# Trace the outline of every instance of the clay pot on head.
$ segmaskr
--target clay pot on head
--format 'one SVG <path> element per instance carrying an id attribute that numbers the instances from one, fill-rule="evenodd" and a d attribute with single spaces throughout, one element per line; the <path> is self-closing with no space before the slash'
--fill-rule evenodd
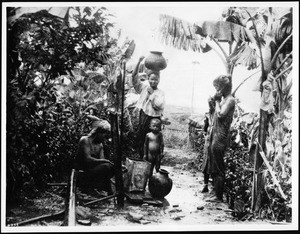
<path id="1" fill-rule="evenodd" d="M 173 185 L 172 179 L 168 177 L 169 172 L 164 169 L 160 169 L 158 173 L 154 174 L 149 178 L 149 182 L 148 185 L 149 191 L 154 198 L 163 198 L 170 193 L 170 192 L 172 188 L 172 183 Z"/>
<path id="2" fill-rule="evenodd" d="M 159 71 L 165 69 L 167 67 L 167 63 L 165 58 L 162 56 L 162 52 L 158 51 L 150 51 L 150 55 L 145 59 L 145 67 L 151 70 L 155 71 Z"/>

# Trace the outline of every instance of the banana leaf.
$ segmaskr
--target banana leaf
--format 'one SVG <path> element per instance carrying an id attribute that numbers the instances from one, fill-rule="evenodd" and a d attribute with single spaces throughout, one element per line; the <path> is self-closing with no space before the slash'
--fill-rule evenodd
<path id="1" fill-rule="evenodd" d="M 202 42 L 201 41 L 201 37 L 198 35 L 196 35 L 194 25 L 188 22 L 172 16 L 161 14 L 160 17 L 160 26 L 159 28 L 161 36 L 161 40 L 164 44 L 172 46 L 179 49 L 196 51 L 198 52 L 209 51 L 208 46 Z"/>
<path id="2" fill-rule="evenodd" d="M 240 40 L 246 41 L 250 41 L 252 43 L 256 43 L 255 39 L 253 36 L 252 32 L 246 28 L 240 25 L 231 22 L 225 21 L 201 21 L 193 23 L 195 28 L 196 26 L 196 33 L 203 37 L 207 37 L 208 35 L 212 36 L 216 39 L 221 42 L 230 42 L 232 43 L 234 41 L 238 42 Z"/>
<path id="3" fill-rule="evenodd" d="M 247 43 L 244 43 L 232 54 L 229 56 L 229 58 L 233 64 L 237 65 L 239 64 L 244 66 L 248 68 L 249 69 L 253 69 L 257 68 L 259 64 L 257 62 L 259 58 L 257 54 L 255 49 L 251 48 Z"/>

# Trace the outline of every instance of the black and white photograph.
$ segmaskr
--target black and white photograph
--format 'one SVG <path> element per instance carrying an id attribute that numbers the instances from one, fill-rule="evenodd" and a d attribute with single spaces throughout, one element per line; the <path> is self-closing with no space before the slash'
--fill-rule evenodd
<path id="1" fill-rule="evenodd" d="M 124 232 L 281 231 L 299 230 L 299 180 L 299 108 L 299 51 L 299 1 L 265 2 L 183 2 L 15 2 L 2 2 L 1 124 L 1 233 L 44 232 Z"/>

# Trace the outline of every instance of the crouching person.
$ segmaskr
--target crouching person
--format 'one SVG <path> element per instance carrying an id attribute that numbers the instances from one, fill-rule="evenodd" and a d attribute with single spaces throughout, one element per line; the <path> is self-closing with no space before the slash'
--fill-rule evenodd
<path id="1" fill-rule="evenodd" d="M 104 120 L 100 120 L 102 121 L 97 121 L 97 125 L 91 131 L 87 136 L 83 136 L 80 138 L 76 156 L 74 166 L 75 169 L 84 171 L 80 175 L 77 183 L 81 186 L 85 187 L 101 185 L 100 188 L 108 193 L 108 195 L 113 194 L 111 186 L 110 180 L 114 175 L 114 165 L 110 160 L 105 159 L 103 145 L 104 139 L 110 137 L 110 124 Z"/>

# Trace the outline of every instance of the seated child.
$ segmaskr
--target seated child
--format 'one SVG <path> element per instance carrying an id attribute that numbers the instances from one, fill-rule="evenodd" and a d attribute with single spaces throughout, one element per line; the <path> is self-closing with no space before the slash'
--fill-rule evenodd
<path id="1" fill-rule="evenodd" d="M 151 132 L 147 133 L 145 138 L 144 147 L 144 157 L 143 159 L 151 163 L 150 174 L 150 178 L 153 174 L 153 171 L 155 166 L 156 172 L 158 172 L 160 168 L 161 159 L 163 158 L 164 144 L 163 136 L 161 132 L 161 122 L 162 121 L 157 118 L 153 118 L 150 122 L 150 126 L 149 127 L 151 131 Z"/>

